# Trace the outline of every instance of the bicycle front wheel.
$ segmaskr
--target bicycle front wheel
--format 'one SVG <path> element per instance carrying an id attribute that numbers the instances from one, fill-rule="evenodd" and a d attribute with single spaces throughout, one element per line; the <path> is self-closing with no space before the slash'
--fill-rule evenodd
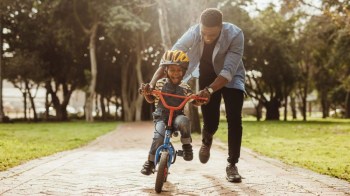
<path id="1" fill-rule="evenodd" d="M 155 191 L 158 193 L 160 193 L 162 190 L 163 185 L 167 178 L 168 172 L 168 165 L 169 153 L 167 152 L 163 152 L 162 151 L 157 174 L 156 178 L 155 189 Z"/>

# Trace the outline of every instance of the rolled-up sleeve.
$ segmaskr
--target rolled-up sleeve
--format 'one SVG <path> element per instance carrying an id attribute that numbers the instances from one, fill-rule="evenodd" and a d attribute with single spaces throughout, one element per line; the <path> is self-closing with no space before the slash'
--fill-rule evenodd
<path id="1" fill-rule="evenodd" d="M 229 81 L 231 81 L 237 70 L 237 69 L 242 62 L 242 58 L 244 50 L 244 36 L 242 31 L 240 31 L 232 40 L 229 47 L 225 57 L 223 69 L 220 71 L 219 75 L 223 76 L 225 78 Z"/>

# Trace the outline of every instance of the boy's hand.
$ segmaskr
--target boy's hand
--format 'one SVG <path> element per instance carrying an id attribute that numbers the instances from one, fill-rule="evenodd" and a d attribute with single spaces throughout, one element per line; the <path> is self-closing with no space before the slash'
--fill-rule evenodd
<path id="1" fill-rule="evenodd" d="M 139 89 L 139 93 L 142 95 L 151 95 L 153 89 L 150 85 L 149 83 L 142 83 L 140 88 Z"/>
<path id="2" fill-rule="evenodd" d="M 197 103 L 201 105 L 206 104 L 210 101 L 210 98 L 211 94 L 205 89 L 202 90 L 197 93 L 197 96 L 204 97 L 202 98 L 207 98 L 207 101 L 201 100 L 196 100 Z"/>

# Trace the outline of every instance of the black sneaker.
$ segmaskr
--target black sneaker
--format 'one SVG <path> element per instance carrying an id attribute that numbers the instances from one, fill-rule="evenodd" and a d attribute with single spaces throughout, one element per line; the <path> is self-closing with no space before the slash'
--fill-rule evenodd
<path id="1" fill-rule="evenodd" d="M 229 182 L 233 182 L 237 183 L 241 182 L 241 177 L 235 164 L 228 163 L 227 168 L 226 166 L 226 171 L 227 175 L 226 178 Z"/>
<path id="2" fill-rule="evenodd" d="M 183 159 L 187 161 L 189 161 L 193 160 L 193 154 L 192 145 L 190 144 L 184 144 L 183 146 L 182 144 L 183 154 Z"/>
<path id="3" fill-rule="evenodd" d="M 145 175 L 149 175 L 153 173 L 154 173 L 154 163 L 153 161 L 149 161 L 149 160 L 145 162 L 141 171 L 141 173 Z"/>

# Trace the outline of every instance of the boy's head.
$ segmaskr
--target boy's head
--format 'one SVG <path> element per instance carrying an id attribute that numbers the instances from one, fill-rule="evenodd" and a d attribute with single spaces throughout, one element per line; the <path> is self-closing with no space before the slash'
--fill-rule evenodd
<path id="1" fill-rule="evenodd" d="M 177 50 L 169 50 L 165 52 L 163 56 L 160 64 L 165 67 L 165 72 L 170 81 L 174 84 L 180 84 L 187 69 L 189 64 L 189 59 L 187 55 L 183 51 Z"/>

